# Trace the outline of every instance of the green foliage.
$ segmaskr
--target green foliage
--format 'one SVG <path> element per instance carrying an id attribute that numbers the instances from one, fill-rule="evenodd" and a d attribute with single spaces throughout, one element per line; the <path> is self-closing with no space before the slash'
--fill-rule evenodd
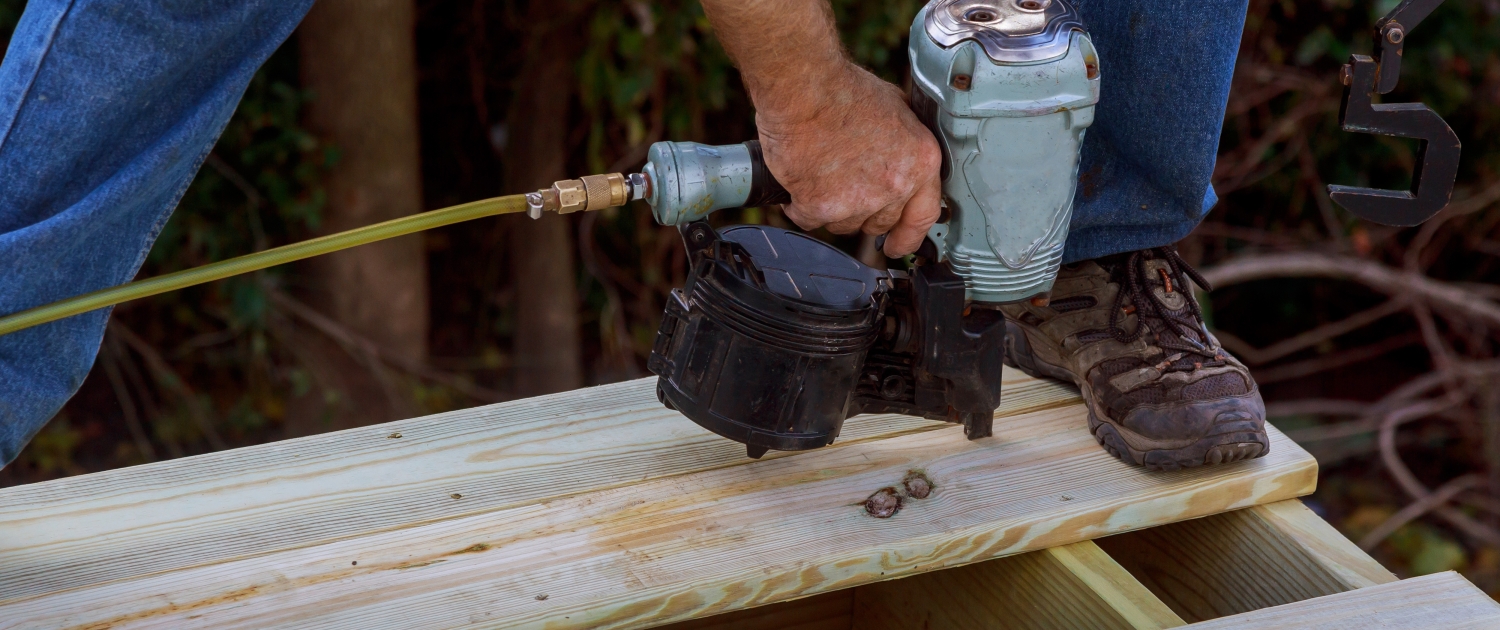
<path id="1" fill-rule="evenodd" d="M 1422 575 L 1462 569 L 1468 564 L 1468 551 L 1458 542 L 1444 532 L 1430 525 L 1423 523 L 1415 523 L 1398 530 L 1392 537 L 1391 543 L 1409 558 L 1408 563 L 1412 575 Z"/>
<path id="2" fill-rule="evenodd" d="M 678 0 L 658 3 L 632 2 L 600 4 L 590 15 L 588 44 L 579 63 L 579 99 L 590 124 L 586 153 L 589 170 L 605 173 L 626 149 L 648 145 L 663 138 L 698 139 L 705 135 L 708 117 L 729 107 L 732 94 L 741 99 L 735 73 L 727 56 L 711 35 L 711 28 L 697 1 Z"/>
<path id="3" fill-rule="evenodd" d="M 886 2 L 871 2 L 855 0 L 834 0 L 833 5 L 844 43 L 852 58 L 885 79 L 900 84 L 908 75 L 906 47 L 911 24 L 916 13 L 926 3 L 915 0 L 893 0 Z"/>
<path id="4" fill-rule="evenodd" d="M 83 433 L 74 427 L 66 415 L 55 418 L 36 435 L 26 451 L 28 463 L 44 474 L 60 476 L 78 474 L 86 471 L 75 461 L 75 454 L 85 437 Z"/>
<path id="5" fill-rule="evenodd" d="M 1453 570 L 1465 570 L 1471 566 L 1471 553 L 1451 532 L 1422 521 L 1414 521 L 1399 528 L 1373 551 L 1382 563 L 1409 576 L 1425 575 Z M 1340 528 L 1352 536 L 1363 536 L 1396 513 L 1396 508 L 1379 499 L 1366 499 L 1370 501 L 1354 509 L 1340 524 Z M 1374 490 L 1365 482 L 1366 491 Z"/>

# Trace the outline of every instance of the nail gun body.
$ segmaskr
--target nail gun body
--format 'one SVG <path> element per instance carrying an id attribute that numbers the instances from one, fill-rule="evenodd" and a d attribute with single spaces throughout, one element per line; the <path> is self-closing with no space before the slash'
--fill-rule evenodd
<path id="1" fill-rule="evenodd" d="M 933 3 L 917 15 L 910 38 L 913 82 L 911 100 L 914 112 L 936 135 L 945 153 L 944 194 L 950 219 L 933 226 L 928 236 L 967 284 L 971 301 L 1006 304 L 1049 292 L 1061 261 L 1071 215 L 1079 161 L 1079 151 L 1099 97 L 1099 58 L 1074 7 L 1063 1 L 1027 0 L 1004 2 L 961 0 Z"/>
<path id="2" fill-rule="evenodd" d="M 1027 299 L 1046 299 L 1061 261 L 1076 188 L 1080 146 L 1099 97 L 1099 59 L 1076 11 L 1067 0 L 937 0 L 918 13 L 911 30 L 912 107 L 943 147 L 944 218 L 930 230 L 910 272 L 876 270 L 823 243 L 800 234 L 761 226 L 738 226 L 715 231 L 703 218 L 718 209 L 786 203 L 791 199 L 766 168 L 757 142 L 718 147 L 668 141 L 652 146 L 644 172 L 618 180 L 565 182 L 531 197 L 534 210 L 590 209 L 620 196 L 648 201 L 658 222 L 680 227 L 691 263 L 685 286 L 672 294 L 648 366 L 660 379 L 657 393 L 663 403 L 718 434 L 745 444 L 752 458 L 771 450 L 805 450 L 831 444 L 847 417 L 866 412 L 905 413 L 964 424 L 969 439 L 988 437 L 999 397 L 1006 328 L 996 305 Z"/>

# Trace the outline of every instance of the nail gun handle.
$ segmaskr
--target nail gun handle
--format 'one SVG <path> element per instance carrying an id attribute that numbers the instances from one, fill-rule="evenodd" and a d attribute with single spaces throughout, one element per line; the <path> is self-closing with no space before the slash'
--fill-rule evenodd
<path id="1" fill-rule="evenodd" d="M 791 202 L 791 196 L 770 171 L 765 162 L 762 148 L 758 140 L 751 140 L 744 143 L 750 155 L 752 172 L 751 189 L 749 196 L 743 206 L 750 207 L 787 204 Z"/>
<path id="2" fill-rule="evenodd" d="M 656 220 L 663 225 L 684 225 L 703 218 L 716 210 L 790 203 L 790 196 L 765 165 L 763 152 L 758 141 L 750 141 L 742 144 L 711 146 L 687 142 L 659 142 L 650 147 L 646 165 L 641 175 L 648 182 L 646 200 L 652 207 Z"/>

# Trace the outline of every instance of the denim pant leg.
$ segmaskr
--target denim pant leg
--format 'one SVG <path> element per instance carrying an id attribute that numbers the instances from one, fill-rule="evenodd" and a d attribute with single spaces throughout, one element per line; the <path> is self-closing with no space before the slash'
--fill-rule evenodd
<path id="1" fill-rule="evenodd" d="M 1083 146 L 1079 185 L 1064 260 L 1070 262 L 1172 243 L 1189 233 L 1217 201 L 1211 183 L 1232 75 L 1248 6 L 1247 0 L 1078 0 L 1078 6 L 1101 58 L 1101 100 Z"/>
<path id="2" fill-rule="evenodd" d="M 10 313 L 131 280 L 158 233 L 234 111 L 256 69 L 286 39 L 311 6 L 313 0 L 29 0 L 0 68 L 0 313 Z M 0 337 L 0 466 L 12 461 L 40 427 L 73 395 L 91 368 L 110 312 L 102 310 Z"/>

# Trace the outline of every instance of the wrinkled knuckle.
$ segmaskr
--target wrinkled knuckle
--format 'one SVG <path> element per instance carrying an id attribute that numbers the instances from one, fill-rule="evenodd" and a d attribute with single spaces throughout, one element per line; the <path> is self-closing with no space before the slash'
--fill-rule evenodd
<path id="1" fill-rule="evenodd" d="M 884 171 L 881 183 L 886 194 L 883 200 L 888 203 L 893 203 L 897 201 L 903 201 L 915 187 L 915 180 L 907 168 L 891 168 Z"/>
<path id="2" fill-rule="evenodd" d="M 846 219 L 846 213 L 841 211 L 840 206 L 836 204 L 822 204 L 816 208 L 814 213 L 817 220 L 822 224 L 833 224 L 838 223 Z"/>

